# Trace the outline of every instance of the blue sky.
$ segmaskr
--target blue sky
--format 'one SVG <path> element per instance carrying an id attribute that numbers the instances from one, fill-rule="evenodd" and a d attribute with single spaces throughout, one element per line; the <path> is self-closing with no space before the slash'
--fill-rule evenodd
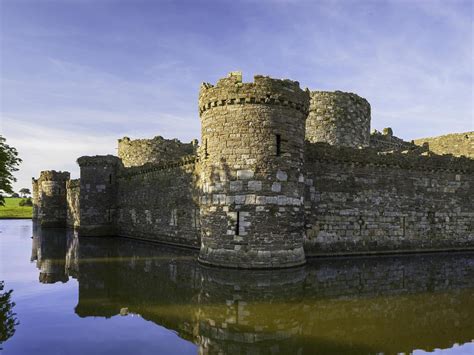
<path id="1" fill-rule="evenodd" d="M 116 153 L 116 139 L 125 135 L 134 138 L 161 136 L 189 141 L 200 136 L 197 98 L 200 82 L 213 82 L 234 70 L 242 70 L 246 81 L 251 81 L 254 73 L 298 80 L 302 86 L 315 90 L 338 90 L 354 92 L 368 99 L 372 106 L 372 127 L 379 130 L 390 125 L 396 135 L 407 139 L 474 130 L 473 105 L 473 9 L 471 1 L 301 1 L 294 0 L 224 1 L 56 0 L 0 0 L 1 24 L 1 52 L 0 133 L 19 150 L 24 162 L 17 176 L 19 180 L 15 188 L 30 186 L 30 179 L 44 169 L 70 170 L 76 178 L 79 172 L 74 160 L 81 155 Z"/>

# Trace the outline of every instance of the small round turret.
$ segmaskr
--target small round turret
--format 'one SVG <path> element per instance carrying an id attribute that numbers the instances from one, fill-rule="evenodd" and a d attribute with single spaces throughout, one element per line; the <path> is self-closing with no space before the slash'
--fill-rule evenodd
<path id="1" fill-rule="evenodd" d="M 306 123 L 306 139 L 312 143 L 321 142 L 325 142 L 334 145 L 352 147 L 365 147 L 369 146 L 370 140 L 370 130 L 371 110 L 370 105 L 367 100 L 355 94 L 338 91 L 333 92 L 321 91 L 313 91 L 311 95 L 310 111 Z"/>
<path id="2" fill-rule="evenodd" d="M 38 185 L 32 189 L 37 191 L 35 213 L 42 227 L 66 227 L 66 222 L 67 207 L 66 196 L 67 192 L 66 188 L 66 184 L 70 177 L 70 172 L 59 172 L 52 170 L 50 171 L 41 171 L 39 179 L 34 183 Z"/>
<path id="3" fill-rule="evenodd" d="M 199 259 L 202 263 L 241 268 L 273 268 L 299 265 L 305 262 L 303 247 L 304 222 L 303 215 L 303 158 L 305 123 L 309 105 L 309 94 L 300 89 L 298 82 L 274 79 L 256 75 L 253 83 L 242 83 L 241 73 L 231 73 L 227 78 L 219 80 L 216 86 L 203 84 L 200 91 L 199 108 L 202 126 L 202 144 L 200 154 L 201 161 L 202 205 L 201 211 L 202 237 L 201 250 Z"/>

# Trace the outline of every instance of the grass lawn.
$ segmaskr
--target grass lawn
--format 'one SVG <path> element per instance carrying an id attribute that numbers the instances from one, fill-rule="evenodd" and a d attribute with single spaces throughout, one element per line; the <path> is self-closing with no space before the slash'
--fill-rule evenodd
<path id="1" fill-rule="evenodd" d="M 11 198 L 5 197 L 5 206 L 0 206 L 0 219 L 19 218 L 27 218 L 32 219 L 32 206 L 19 206 L 19 202 L 21 201 L 21 198 Z"/>

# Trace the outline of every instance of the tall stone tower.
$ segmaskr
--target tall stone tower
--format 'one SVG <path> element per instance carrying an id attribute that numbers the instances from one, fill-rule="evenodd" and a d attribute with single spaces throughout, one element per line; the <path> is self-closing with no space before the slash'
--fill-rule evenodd
<path id="1" fill-rule="evenodd" d="M 334 145 L 352 147 L 365 147 L 369 146 L 370 140 L 370 130 L 371 110 L 370 105 L 367 100 L 355 94 L 338 91 L 333 92 L 321 91 L 313 91 L 311 95 L 310 111 L 306 123 L 306 139 L 312 143 L 321 142 L 325 142 Z"/>
<path id="2" fill-rule="evenodd" d="M 238 268 L 279 268 L 300 265 L 305 262 L 303 247 L 304 226 L 303 209 L 303 177 L 305 125 L 309 104 L 309 93 L 300 89 L 298 82 L 274 79 L 256 75 L 253 83 L 243 83 L 241 73 L 235 72 L 218 81 L 217 85 L 202 84 L 199 97 L 199 109 L 202 127 L 202 143 L 200 152 L 202 193 L 201 210 L 202 234 L 199 260 L 203 263 Z"/>
<path id="3" fill-rule="evenodd" d="M 70 172 L 59 172 L 52 170 L 50 171 L 41 171 L 40 176 L 38 180 L 33 180 L 33 218 L 39 220 L 42 227 L 66 227 L 67 203 L 66 196 L 67 192 L 66 187 L 66 183 L 70 177 Z"/>
<path id="4" fill-rule="evenodd" d="M 79 234 L 83 236 L 93 236 L 114 235 L 115 231 L 115 226 L 114 222 L 116 207 L 117 183 L 117 176 L 118 170 L 121 164 L 119 157 L 109 155 L 103 156 L 86 156 L 80 157 L 77 161 L 80 167 L 80 197 L 79 201 L 80 211 L 80 219 Z"/>

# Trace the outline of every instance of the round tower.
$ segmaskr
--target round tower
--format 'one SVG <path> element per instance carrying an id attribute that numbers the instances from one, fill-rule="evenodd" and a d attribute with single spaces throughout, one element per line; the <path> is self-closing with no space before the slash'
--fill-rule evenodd
<path id="1" fill-rule="evenodd" d="M 70 172 L 52 171 L 41 171 L 40 176 L 36 183 L 37 187 L 33 191 L 37 190 L 35 213 L 42 227 L 66 227 L 66 221 L 67 207 L 66 196 L 67 192 L 66 188 L 66 184 L 70 177 Z"/>
<path id="2" fill-rule="evenodd" d="M 203 84 L 200 91 L 199 102 L 202 142 L 200 149 L 202 194 L 201 207 L 201 247 L 199 259 L 202 263 L 236 268 L 279 268 L 300 265 L 305 262 L 303 246 L 304 227 L 303 204 L 303 177 L 305 125 L 309 104 L 309 93 L 300 89 L 298 81 L 280 80 L 256 75 L 253 83 L 242 83 L 241 73 L 234 73 L 218 81 L 217 85 Z"/>
<path id="3" fill-rule="evenodd" d="M 321 142 L 325 142 L 334 145 L 352 147 L 365 147 L 369 146 L 370 136 L 370 130 L 371 110 L 369 102 L 365 99 L 355 94 L 338 91 L 333 92 L 323 91 L 312 91 L 309 114 L 306 123 L 306 139 L 312 143 Z"/>

